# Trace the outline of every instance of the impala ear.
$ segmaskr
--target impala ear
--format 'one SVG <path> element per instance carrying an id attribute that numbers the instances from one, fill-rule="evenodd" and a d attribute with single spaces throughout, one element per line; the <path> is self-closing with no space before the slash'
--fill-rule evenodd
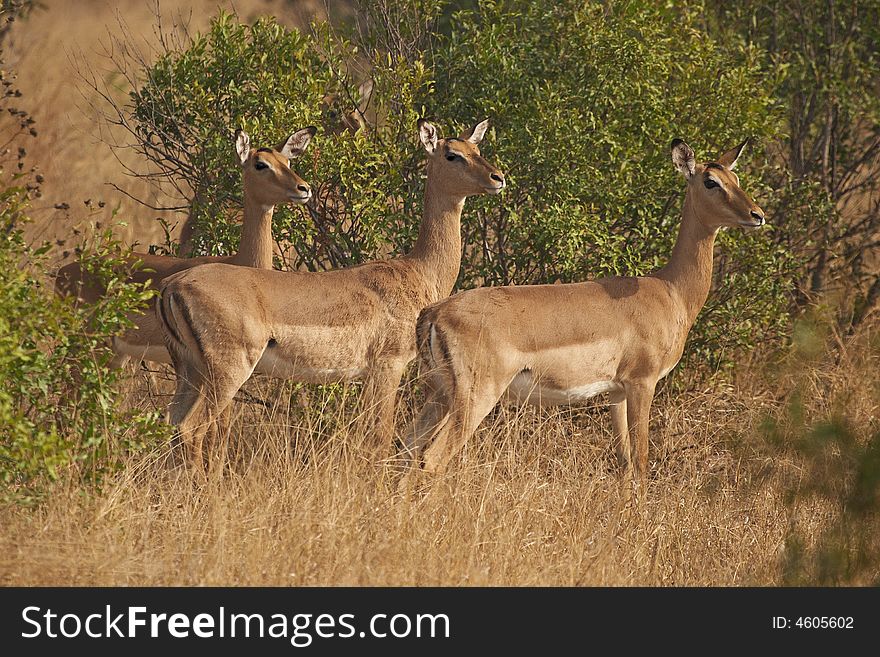
<path id="1" fill-rule="evenodd" d="M 236 133 L 236 142 L 235 140 L 236 151 L 240 159 L 240 163 L 243 164 L 247 161 L 250 150 L 250 139 L 248 134 L 241 129 L 238 129 Z"/>
<path id="2" fill-rule="evenodd" d="M 739 157 L 747 144 L 749 140 L 748 138 L 735 147 L 727 151 L 718 158 L 718 162 L 731 170 L 733 170 Z"/>
<path id="3" fill-rule="evenodd" d="M 489 119 L 487 119 L 475 125 L 469 132 L 460 134 L 460 138 L 476 145 L 481 142 L 489 126 Z"/>
<path id="4" fill-rule="evenodd" d="M 677 170 L 683 174 L 688 179 L 695 174 L 695 157 L 694 152 L 682 139 L 674 139 L 671 146 L 672 161 Z"/>
<path id="5" fill-rule="evenodd" d="M 437 129 L 430 123 L 423 119 L 419 119 L 418 123 L 419 135 L 421 141 L 427 152 L 432 154 L 436 150 L 438 139 Z"/>
<path id="6" fill-rule="evenodd" d="M 292 134 L 287 140 L 276 147 L 277 151 L 288 159 L 292 159 L 299 156 L 304 153 L 308 145 L 317 132 L 317 128 L 313 126 L 309 126 Z"/>

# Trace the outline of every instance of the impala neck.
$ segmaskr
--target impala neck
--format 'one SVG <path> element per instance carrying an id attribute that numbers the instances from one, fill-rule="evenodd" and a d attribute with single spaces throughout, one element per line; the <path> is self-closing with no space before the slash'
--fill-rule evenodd
<path id="1" fill-rule="evenodd" d="M 417 240 L 413 248 L 406 257 L 421 264 L 426 274 L 436 278 L 437 289 L 442 296 L 447 296 L 452 291 L 460 269 L 462 252 L 460 230 L 460 221 L 465 198 L 442 190 L 429 174 L 425 190 L 424 211 Z"/>
<path id="2" fill-rule="evenodd" d="M 705 303 L 710 289 L 712 278 L 714 239 L 718 228 L 710 229 L 699 219 L 688 194 L 684 202 L 680 231 L 669 262 L 655 275 L 659 278 L 669 281 L 678 291 L 685 304 L 688 317 L 688 326 L 692 325 L 697 315 Z"/>
<path id="3" fill-rule="evenodd" d="M 233 264 L 265 269 L 273 269 L 273 262 L 272 218 L 274 211 L 274 205 L 263 205 L 255 201 L 245 190 L 243 220 L 239 250 L 232 259 Z"/>

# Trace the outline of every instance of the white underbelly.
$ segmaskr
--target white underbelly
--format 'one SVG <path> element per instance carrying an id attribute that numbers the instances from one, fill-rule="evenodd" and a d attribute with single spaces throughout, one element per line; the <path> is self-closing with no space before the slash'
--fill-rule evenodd
<path id="1" fill-rule="evenodd" d="M 139 345 L 126 342 L 119 338 L 115 338 L 113 342 L 113 347 L 116 352 L 130 357 L 136 360 L 144 360 L 148 361 L 168 364 L 172 364 L 169 352 L 164 346 L 152 345 Z"/>
<path id="2" fill-rule="evenodd" d="M 324 384 L 361 379 L 366 372 L 366 368 L 357 366 L 347 367 L 330 367 L 322 368 L 302 365 L 277 355 L 272 348 L 266 350 L 257 365 L 255 371 L 266 375 L 308 383 Z"/>
<path id="3" fill-rule="evenodd" d="M 552 388 L 541 384 L 540 378 L 537 382 L 531 372 L 525 371 L 518 374 L 509 385 L 507 391 L 509 398 L 521 403 L 527 403 L 542 406 L 566 405 L 579 403 L 606 392 L 618 392 L 623 390 L 622 386 L 611 380 L 598 381 L 567 389 Z"/>

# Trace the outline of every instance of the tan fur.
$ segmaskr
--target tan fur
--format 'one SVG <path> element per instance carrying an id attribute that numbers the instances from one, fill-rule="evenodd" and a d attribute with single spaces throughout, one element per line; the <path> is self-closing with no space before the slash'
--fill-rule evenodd
<path id="1" fill-rule="evenodd" d="M 366 79 L 358 88 L 358 100 L 356 105 L 352 107 L 352 103 L 347 95 L 337 92 L 325 94 L 321 101 L 322 113 L 326 119 L 324 127 L 329 134 L 336 134 L 366 132 L 370 129 L 366 114 L 372 96 L 373 84 L 372 79 Z"/>
<path id="2" fill-rule="evenodd" d="M 290 168 L 288 158 L 280 152 L 289 141 L 297 137 L 307 143 L 315 133 L 315 128 L 310 127 L 293 135 L 276 149 L 250 150 L 248 136 L 240 132 L 237 140 L 244 140 L 242 175 L 244 194 L 244 207 L 242 229 L 239 252 L 229 256 L 205 256 L 193 258 L 139 254 L 131 256 L 132 267 L 139 259 L 144 265 L 128 277 L 128 282 L 147 283 L 157 289 L 165 278 L 181 271 L 209 263 L 225 263 L 238 266 L 272 269 L 273 260 L 272 218 L 275 204 L 287 202 L 303 205 L 312 195 L 307 183 Z M 112 366 L 121 366 L 129 357 L 167 363 L 172 362 L 165 346 L 163 334 L 154 312 L 146 309 L 131 317 L 136 326 L 114 340 L 113 347 L 116 354 Z M 80 303 L 95 303 L 106 292 L 101 285 L 81 269 L 79 263 L 75 262 L 62 267 L 56 276 L 55 287 L 57 293 L 64 296 L 75 296 Z M 259 171 L 254 167 L 259 160 L 269 167 Z"/>
<path id="3" fill-rule="evenodd" d="M 467 140 L 439 139 L 431 149 L 422 137 L 429 152 L 424 212 L 417 241 L 410 254 L 397 258 L 372 262 L 349 268 L 316 273 L 246 270 L 218 264 L 201 267 L 167 279 L 158 307 L 177 374 L 177 391 L 169 409 L 170 421 L 179 427 L 191 461 L 200 462 L 205 433 L 253 371 L 305 382 L 365 380 L 364 406 L 373 416 L 377 444 L 384 445 L 391 440 L 396 390 L 406 364 L 415 357 L 414 325 L 422 308 L 450 294 L 459 271 L 461 255 L 460 218 L 466 196 L 499 192 L 505 184 L 500 172 L 481 157 L 477 144 Z M 432 125 L 420 121 L 422 135 L 437 135 Z M 477 143 L 485 130 L 485 121 L 474 128 Z M 454 150 L 462 159 L 446 160 Z"/>
<path id="4" fill-rule="evenodd" d="M 708 295 L 711 282 L 714 238 L 721 226 L 754 226 L 763 224 L 763 212 L 740 188 L 732 167 L 744 144 L 724 154 L 714 166 L 694 163 L 693 152 L 682 142 L 674 142 L 674 160 L 688 180 L 679 236 L 667 266 L 645 277 L 611 277 L 583 283 L 483 288 L 462 292 L 423 310 L 417 328 L 421 363 L 427 372 L 428 396 L 406 439 L 411 455 L 422 458 L 425 470 L 441 471 L 504 394 L 515 401 L 543 404 L 572 404 L 604 392 L 610 393 L 614 430 L 622 466 L 642 480 L 647 474 L 648 416 L 656 384 L 680 360 L 688 333 Z M 706 189 L 705 177 L 713 176 L 723 187 Z"/>

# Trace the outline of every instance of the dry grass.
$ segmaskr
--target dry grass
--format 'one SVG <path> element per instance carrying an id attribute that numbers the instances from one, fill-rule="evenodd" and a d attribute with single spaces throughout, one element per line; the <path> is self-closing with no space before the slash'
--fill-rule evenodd
<path id="1" fill-rule="evenodd" d="M 613 466 L 607 415 L 604 409 L 546 410 L 503 408 L 488 418 L 455 466 L 443 477 L 420 479 L 411 493 L 398 494 L 396 468 L 372 460 L 348 424 L 338 392 L 315 393 L 306 405 L 304 394 L 289 386 L 254 381 L 249 390 L 273 406 L 238 404 L 228 469 L 202 484 L 172 474 L 156 463 L 164 450 L 134 460 L 99 493 L 91 495 L 74 485 L 61 486 L 41 508 L 29 509 L 10 506 L 0 511 L 0 582 L 5 584 L 154 585 L 771 585 L 782 584 L 785 537 L 795 531 L 810 549 L 837 518 L 839 504 L 815 494 L 791 498 L 809 472 L 801 458 L 789 448 L 771 449 L 758 426 L 768 417 L 786 418 L 785 408 L 793 389 L 803 391 L 807 424 L 844 413 L 860 442 L 880 430 L 877 327 L 848 344 L 817 355 L 809 364 L 791 358 L 766 367 L 746 365 L 739 384 L 682 394 L 660 393 L 652 420 L 654 475 L 642 500 L 625 504 Z M 143 377 L 133 383 L 135 398 L 145 400 Z"/>

